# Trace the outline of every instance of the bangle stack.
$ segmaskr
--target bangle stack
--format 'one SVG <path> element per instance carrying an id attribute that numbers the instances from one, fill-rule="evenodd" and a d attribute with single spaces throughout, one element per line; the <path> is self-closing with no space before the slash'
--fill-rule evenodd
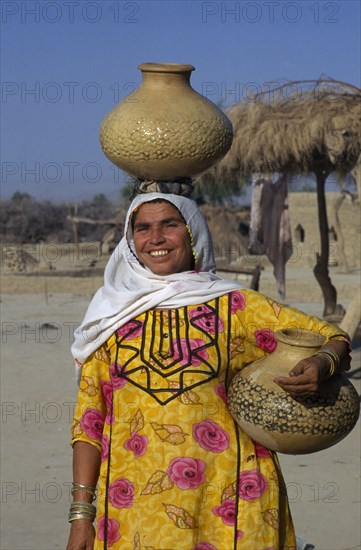
<path id="1" fill-rule="evenodd" d="M 70 522 L 81 519 L 87 519 L 93 522 L 95 518 L 96 514 L 96 510 L 95 506 L 89 503 L 82 501 L 75 501 L 71 504 L 68 519 L 69 523 Z"/>
<path id="2" fill-rule="evenodd" d="M 96 514 L 96 507 L 92 504 L 88 502 L 84 501 L 75 501 L 71 504 L 68 517 L 68 521 L 72 522 L 76 520 L 86 519 L 92 522 L 94 521 Z M 92 495 L 92 501 L 94 501 L 96 497 L 96 490 L 94 487 L 83 485 L 73 482 L 71 491 L 72 495 L 78 491 L 87 493 Z"/>
<path id="3" fill-rule="evenodd" d="M 327 378 L 329 378 L 333 376 L 336 370 L 339 365 L 339 359 L 338 355 L 334 352 L 330 350 L 320 350 L 314 355 L 325 355 L 329 361 L 330 365 L 330 367 Z"/>

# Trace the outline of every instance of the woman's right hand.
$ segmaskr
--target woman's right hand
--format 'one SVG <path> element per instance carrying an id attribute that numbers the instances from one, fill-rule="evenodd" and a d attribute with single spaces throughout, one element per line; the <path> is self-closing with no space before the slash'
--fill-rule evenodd
<path id="1" fill-rule="evenodd" d="M 66 550 L 93 550 L 94 547 L 95 531 L 94 527 L 91 521 L 86 519 L 81 519 L 72 521 L 71 528 L 69 538 Z"/>

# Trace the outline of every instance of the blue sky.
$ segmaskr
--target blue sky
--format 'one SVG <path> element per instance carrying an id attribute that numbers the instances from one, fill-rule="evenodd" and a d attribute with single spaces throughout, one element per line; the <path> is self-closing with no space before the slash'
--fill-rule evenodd
<path id="1" fill-rule="evenodd" d="M 76 201 L 102 193 L 112 198 L 118 197 L 120 189 L 127 177 L 106 159 L 101 150 L 98 139 L 99 129 L 103 117 L 123 98 L 140 84 L 141 76 L 137 66 L 144 61 L 192 63 L 196 68 L 191 77 L 191 85 L 210 100 L 228 105 L 245 98 L 253 90 L 264 90 L 286 80 L 316 79 L 324 74 L 360 87 L 360 33 L 361 21 L 359 0 L 317 1 L 306 0 L 182 1 L 53 0 L 25 1 L 1 0 L 1 194 L 4 199 L 19 190 L 40 198 Z"/>

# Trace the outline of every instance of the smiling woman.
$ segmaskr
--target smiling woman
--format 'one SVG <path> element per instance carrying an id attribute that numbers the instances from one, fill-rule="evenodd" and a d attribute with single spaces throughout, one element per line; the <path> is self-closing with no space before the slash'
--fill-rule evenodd
<path id="1" fill-rule="evenodd" d="M 72 433 L 74 452 L 74 498 L 69 519 L 72 524 L 67 550 L 169 548 L 180 550 L 260 550 L 266 548 L 296 549 L 296 541 L 283 480 L 276 454 L 251 439 L 234 421 L 227 407 L 228 387 L 235 374 L 248 364 L 272 352 L 276 346 L 274 331 L 291 326 L 319 332 L 326 338 L 323 353 L 300 361 L 288 377 L 279 378 L 279 384 L 296 397 L 315 391 L 330 374 L 327 354 L 333 354 L 335 372 L 349 369 L 347 334 L 321 320 L 275 302 L 234 282 L 217 277 L 209 229 L 195 202 L 185 197 L 172 194 L 146 193 L 134 198 L 127 215 L 124 237 L 114 252 L 106 268 L 103 286 L 94 297 L 82 324 L 76 331 L 73 349 L 80 386 Z M 97 509 L 90 503 L 98 483 Z M 96 529 L 91 523 L 96 517 Z"/>
<path id="2" fill-rule="evenodd" d="M 132 217 L 135 218 L 133 226 L 135 254 L 140 262 L 151 271 L 158 275 L 168 275 L 179 272 L 192 270 L 193 258 L 190 235 L 185 222 L 178 210 L 167 201 L 157 201 L 147 204 L 143 204 L 140 208 Z"/>

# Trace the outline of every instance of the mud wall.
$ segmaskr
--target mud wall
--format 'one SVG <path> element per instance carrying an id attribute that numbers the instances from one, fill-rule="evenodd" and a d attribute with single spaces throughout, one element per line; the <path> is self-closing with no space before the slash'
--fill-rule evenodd
<path id="1" fill-rule="evenodd" d="M 303 266 L 314 266 L 317 252 L 320 252 L 320 241 L 318 223 L 317 198 L 316 193 L 289 193 L 289 203 L 293 248 L 294 252 L 291 261 L 296 262 Z M 353 268 L 360 267 L 361 253 L 361 210 L 359 201 L 352 203 L 350 198 L 346 198 L 339 209 L 338 214 L 345 243 L 344 250 L 348 267 Z M 341 194 L 336 193 L 326 193 L 326 199 L 328 219 L 330 230 L 330 264 L 338 265 L 340 246 L 337 239 L 334 206 Z M 302 242 L 302 229 L 304 233 Z"/>

